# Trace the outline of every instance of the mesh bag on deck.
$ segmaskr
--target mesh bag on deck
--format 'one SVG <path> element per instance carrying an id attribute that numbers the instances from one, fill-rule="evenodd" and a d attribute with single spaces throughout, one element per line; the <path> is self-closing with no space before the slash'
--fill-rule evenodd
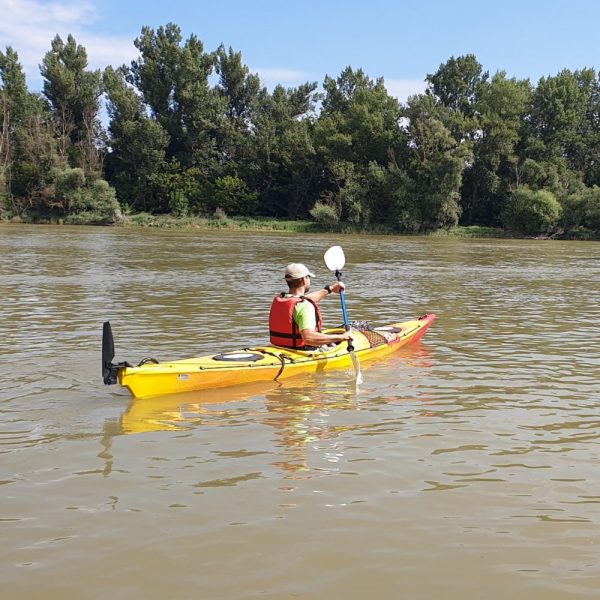
<path id="1" fill-rule="evenodd" d="M 351 321 L 350 324 L 351 328 L 358 331 L 364 335 L 368 340 L 371 347 L 374 347 L 385 344 L 389 341 L 388 340 L 385 335 L 382 334 L 373 330 L 368 321 Z"/>

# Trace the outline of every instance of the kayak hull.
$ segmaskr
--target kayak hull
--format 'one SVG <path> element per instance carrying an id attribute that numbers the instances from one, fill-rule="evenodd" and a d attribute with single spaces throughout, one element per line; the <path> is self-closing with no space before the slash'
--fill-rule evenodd
<path id="1" fill-rule="evenodd" d="M 168 362 L 148 363 L 135 367 L 126 366 L 119 369 L 118 382 L 136 398 L 148 398 L 170 394 L 226 387 L 241 384 L 287 378 L 299 375 L 352 366 L 352 359 L 345 342 L 325 351 L 298 351 L 272 346 L 259 346 L 238 351 Z M 367 331 L 353 331 L 353 344 L 356 355 L 361 362 L 379 358 L 420 339 L 437 316 L 432 313 L 415 319 Z M 338 329 L 329 332 L 342 331 Z"/>

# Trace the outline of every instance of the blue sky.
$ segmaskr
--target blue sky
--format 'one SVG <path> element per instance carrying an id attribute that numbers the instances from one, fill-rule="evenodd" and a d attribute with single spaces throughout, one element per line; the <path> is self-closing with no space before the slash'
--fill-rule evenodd
<path id="1" fill-rule="evenodd" d="M 221 42 L 242 53 L 245 62 L 270 89 L 277 83 L 290 87 L 308 81 L 322 82 L 326 75 L 337 77 L 346 66 L 361 68 L 371 77 L 384 77 L 388 90 L 402 100 L 424 89 L 424 78 L 452 56 L 473 53 L 485 69 L 493 73 L 504 69 L 510 77 L 528 78 L 535 84 L 541 76 L 556 75 L 561 69 L 600 68 L 600 47 L 598 32 L 600 21 L 600 3 L 595 0 L 420 0 L 321 0 L 314 2 L 290 0 L 162 0 L 0 0 L 0 50 L 10 45 L 18 52 L 31 89 L 40 89 L 39 65 L 55 33 L 64 38 L 70 33 L 87 49 L 91 68 L 128 63 L 138 55 L 132 43 L 144 25 L 156 28 L 169 22 L 179 25 L 185 38 L 194 33 L 202 41 L 207 51 L 216 49 Z"/>

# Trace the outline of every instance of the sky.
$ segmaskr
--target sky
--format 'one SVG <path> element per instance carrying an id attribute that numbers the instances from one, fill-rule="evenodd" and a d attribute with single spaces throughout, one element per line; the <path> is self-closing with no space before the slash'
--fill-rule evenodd
<path id="1" fill-rule="evenodd" d="M 322 0 L 314 1 L 274 0 L 0 0 L 0 51 L 11 45 L 17 52 L 31 90 L 41 90 L 39 66 L 55 35 L 59 34 L 64 41 L 69 33 L 87 50 L 89 67 L 94 69 L 128 64 L 139 55 L 133 44 L 144 25 L 155 29 L 170 22 L 180 26 L 184 40 L 193 34 L 203 42 L 205 51 L 213 51 L 221 44 L 242 53 L 244 62 L 270 90 L 278 83 L 288 88 L 309 81 L 321 84 L 326 76 L 337 78 L 345 67 L 360 68 L 371 78 L 383 77 L 389 93 L 404 101 L 409 95 L 425 91 L 425 77 L 451 58 L 473 53 L 484 69 L 492 74 L 504 70 L 510 78 L 529 79 L 535 85 L 540 78 L 559 73 L 563 69 L 600 68 L 600 47 L 598 32 L 600 21 L 600 3 L 596 0 Z"/>

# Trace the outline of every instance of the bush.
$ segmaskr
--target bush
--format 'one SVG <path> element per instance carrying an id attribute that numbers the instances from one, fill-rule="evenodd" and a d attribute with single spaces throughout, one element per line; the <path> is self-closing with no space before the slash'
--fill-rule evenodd
<path id="1" fill-rule="evenodd" d="M 254 214 L 258 207 L 259 196 L 258 193 L 249 191 L 245 182 L 236 176 L 226 176 L 215 180 L 213 203 L 214 208 L 220 207 L 226 214 L 246 216 Z"/>
<path id="2" fill-rule="evenodd" d="M 590 229 L 597 231 L 600 231 L 600 189 L 597 185 L 585 192 L 584 217 L 583 224 Z"/>
<path id="3" fill-rule="evenodd" d="M 171 212 L 178 216 L 186 216 L 189 212 L 189 203 L 188 199 L 182 190 L 174 190 L 169 193 L 169 208 Z"/>
<path id="4" fill-rule="evenodd" d="M 337 210 L 332 206 L 318 201 L 309 212 L 312 217 L 320 224 L 327 226 L 333 226 L 339 224 L 340 217 Z"/>
<path id="5" fill-rule="evenodd" d="M 63 169 L 54 169 L 53 174 L 55 194 L 57 198 L 66 200 L 69 206 L 73 201 L 76 203 L 81 190 L 86 183 L 84 171 L 80 168 L 65 168 Z"/>
<path id="6" fill-rule="evenodd" d="M 53 189 L 54 193 L 52 198 L 46 199 L 48 207 L 56 209 L 67 215 L 79 215 L 78 221 L 84 218 L 91 221 L 114 222 L 121 218 L 121 213 L 114 189 L 103 179 L 86 180 L 83 170 L 78 168 L 55 169 L 53 173 L 54 182 Z"/>
<path id="7" fill-rule="evenodd" d="M 561 216 L 562 210 L 560 203 L 551 192 L 544 190 L 533 190 L 525 186 L 520 186 L 509 199 L 506 207 L 502 214 L 502 220 L 505 227 L 528 234 L 547 233 L 555 228 Z"/>

